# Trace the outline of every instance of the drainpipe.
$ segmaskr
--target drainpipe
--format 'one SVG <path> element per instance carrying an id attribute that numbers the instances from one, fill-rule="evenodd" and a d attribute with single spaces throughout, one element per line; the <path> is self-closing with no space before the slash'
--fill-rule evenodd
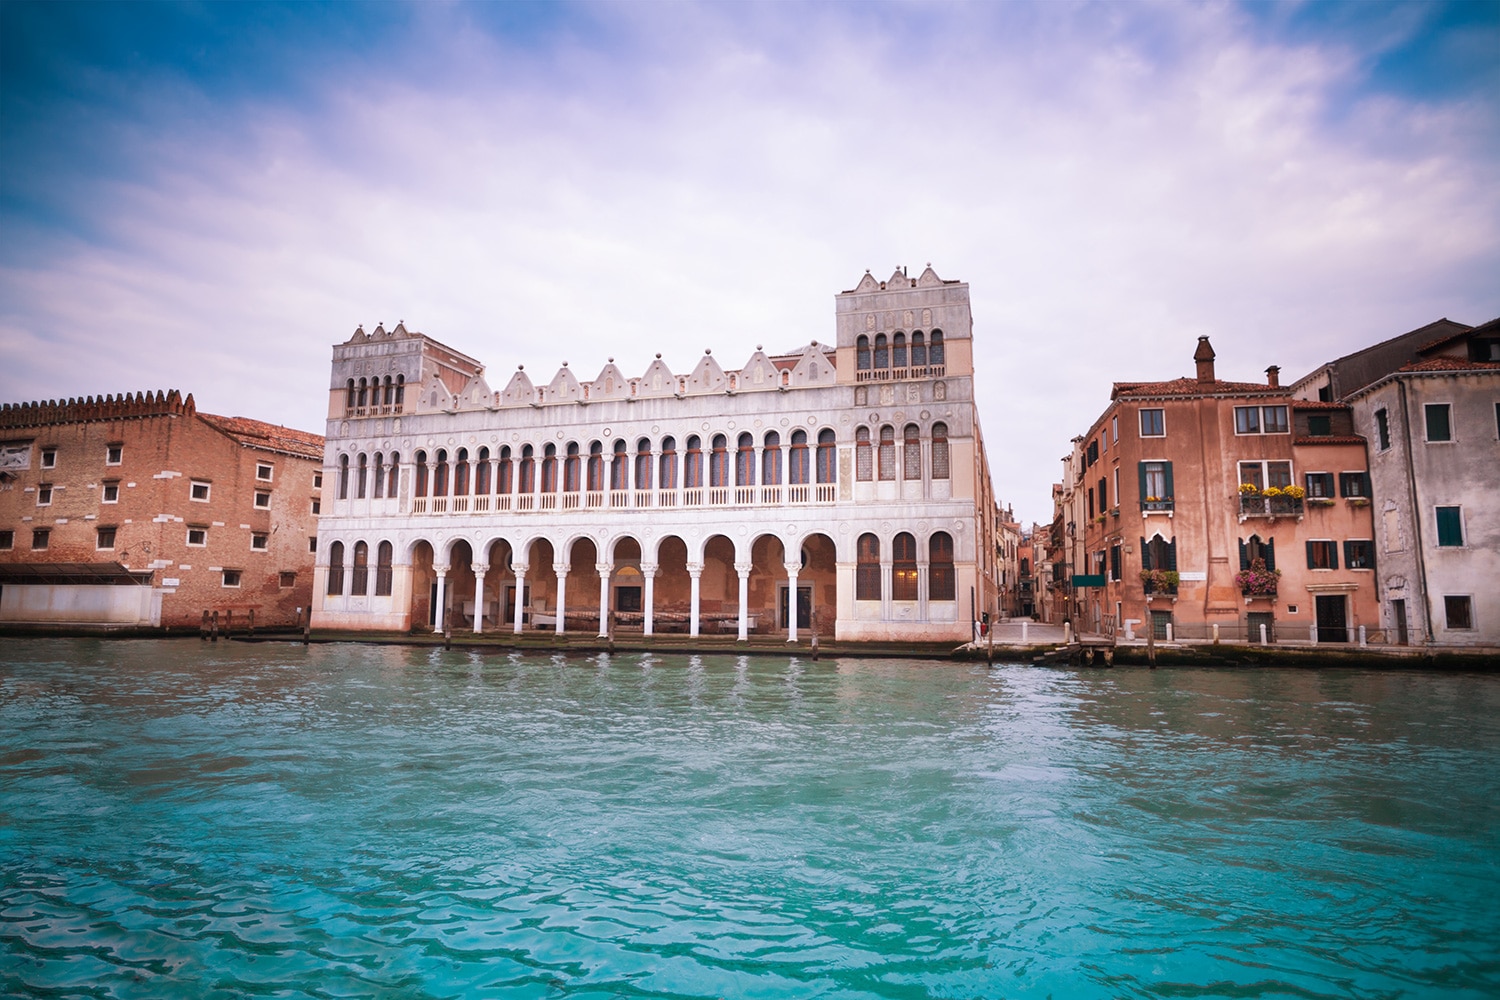
<path id="1" fill-rule="evenodd" d="M 1418 584 L 1424 612 L 1424 629 L 1428 646 L 1433 642 L 1432 609 L 1427 586 L 1427 576 L 1421 523 L 1424 517 L 1418 502 L 1414 468 L 1413 430 L 1409 416 L 1406 382 L 1398 377 L 1397 384 L 1406 439 L 1406 469 L 1409 492 L 1412 504 L 1418 574 Z"/>

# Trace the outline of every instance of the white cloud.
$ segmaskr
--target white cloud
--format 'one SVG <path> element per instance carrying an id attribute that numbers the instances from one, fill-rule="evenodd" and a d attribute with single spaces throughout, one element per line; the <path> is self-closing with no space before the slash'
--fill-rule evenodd
<path id="1" fill-rule="evenodd" d="M 144 174 L 94 193 L 106 236 L 0 274 L 0 337 L 10 358 L 0 391 L 14 399 L 174 386 L 196 392 L 201 407 L 320 429 L 330 346 L 361 324 L 401 320 L 487 362 L 497 385 L 518 361 L 543 374 L 565 358 L 586 374 L 612 356 L 637 371 L 659 350 L 673 368 L 688 368 L 706 346 L 726 360 L 833 336 L 832 296 L 868 269 L 933 266 L 972 285 L 983 416 L 999 491 L 1026 519 L 1046 519 L 1057 458 L 1106 404 L 1110 380 L 1183 375 L 1198 333 L 1213 335 L 1223 377 L 1252 379 L 1273 362 L 1292 372 L 1443 315 L 1479 322 L 1497 311 L 1495 166 L 1464 144 L 1488 109 L 1371 99 L 1349 112 L 1329 102 L 1350 87 L 1357 62 L 1348 52 L 1252 42 L 1232 10 L 1218 7 L 971 9 L 802 8 L 785 21 L 778 9 L 620 7 L 601 10 L 613 52 L 570 38 L 549 52 L 521 54 L 429 14 L 417 43 L 452 55 L 435 79 L 385 66 L 330 77 L 301 107 L 264 103 L 229 121 L 120 133 Z"/>

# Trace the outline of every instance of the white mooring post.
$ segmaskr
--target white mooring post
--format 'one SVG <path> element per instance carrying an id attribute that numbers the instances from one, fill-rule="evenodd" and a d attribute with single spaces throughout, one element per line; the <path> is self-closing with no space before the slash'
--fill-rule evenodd
<path id="1" fill-rule="evenodd" d="M 1028 634 L 1029 630 L 1029 619 L 1022 619 L 1022 628 L 1021 641 L 1023 645 L 1027 645 L 1029 642 L 1029 638 Z"/>
<path id="2" fill-rule="evenodd" d="M 1174 641 L 1174 627 L 1173 623 L 1169 621 L 1166 625 L 1166 641 L 1170 643 Z"/>
<path id="3" fill-rule="evenodd" d="M 1367 646 L 1367 637 L 1366 626 L 1362 624 L 1358 628 L 1358 645 L 1363 648 Z"/>
<path id="4" fill-rule="evenodd" d="M 1268 629 L 1266 624 L 1263 622 L 1259 625 L 1260 639 L 1260 645 L 1268 645 Z"/>

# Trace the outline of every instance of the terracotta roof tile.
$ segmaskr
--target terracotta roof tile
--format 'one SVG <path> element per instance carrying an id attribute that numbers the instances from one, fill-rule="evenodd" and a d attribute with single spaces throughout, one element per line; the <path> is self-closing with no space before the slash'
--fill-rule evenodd
<path id="1" fill-rule="evenodd" d="M 324 436 L 242 417 L 227 417 L 199 412 L 198 416 L 218 430 L 245 445 L 273 450 L 311 458 L 322 458 L 324 450 Z"/>
<path id="2" fill-rule="evenodd" d="M 1294 445 L 1339 445 L 1362 444 L 1366 442 L 1363 437 L 1351 435 L 1319 435 L 1317 436 L 1296 436 L 1293 440 Z"/>
<path id="3" fill-rule="evenodd" d="M 1419 362 L 1407 364 L 1398 370 L 1403 372 L 1476 371 L 1500 371 L 1500 362 L 1488 361 L 1481 362 L 1449 357 L 1436 357 Z"/>
<path id="4" fill-rule="evenodd" d="M 1286 395 L 1290 393 L 1288 387 L 1272 387 L 1264 383 L 1245 383 L 1217 380 L 1206 386 L 1195 378 L 1185 377 L 1162 382 L 1130 383 L 1114 383 L 1114 396 L 1173 396 L 1267 394 Z"/>
<path id="5" fill-rule="evenodd" d="M 1349 410 L 1348 404 L 1332 401 L 1310 400 L 1296 400 L 1291 403 L 1293 410 Z"/>

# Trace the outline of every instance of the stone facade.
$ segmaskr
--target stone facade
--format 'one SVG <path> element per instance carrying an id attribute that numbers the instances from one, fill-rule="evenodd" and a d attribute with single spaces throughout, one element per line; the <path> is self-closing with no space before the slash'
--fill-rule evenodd
<path id="1" fill-rule="evenodd" d="M 915 279 L 899 270 L 883 283 L 869 275 L 835 298 L 836 341 L 773 356 L 758 346 L 745 364 L 725 370 L 709 351 L 687 372 L 673 372 L 659 355 L 641 375 L 627 375 L 610 360 L 595 377 L 580 379 L 568 364 L 539 384 L 520 365 L 500 389 L 490 385 L 479 362 L 403 325 L 355 335 L 333 349 L 325 476 L 333 487 L 320 520 L 314 626 L 393 631 L 427 627 L 605 632 L 611 630 L 806 634 L 809 627 L 845 640 L 967 641 L 974 611 L 998 607 L 995 503 L 975 403 L 968 285 L 939 278 L 930 267 Z"/>
<path id="2" fill-rule="evenodd" d="M 193 627 L 206 609 L 247 621 L 253 610 L 257 625 L 292 625 L 311 604 L 313 553 L 323 438 L 253 420 L 198 413 L 193 398 L 173 392 L 10 405 L 0 408 L 0 623 Z"/>

